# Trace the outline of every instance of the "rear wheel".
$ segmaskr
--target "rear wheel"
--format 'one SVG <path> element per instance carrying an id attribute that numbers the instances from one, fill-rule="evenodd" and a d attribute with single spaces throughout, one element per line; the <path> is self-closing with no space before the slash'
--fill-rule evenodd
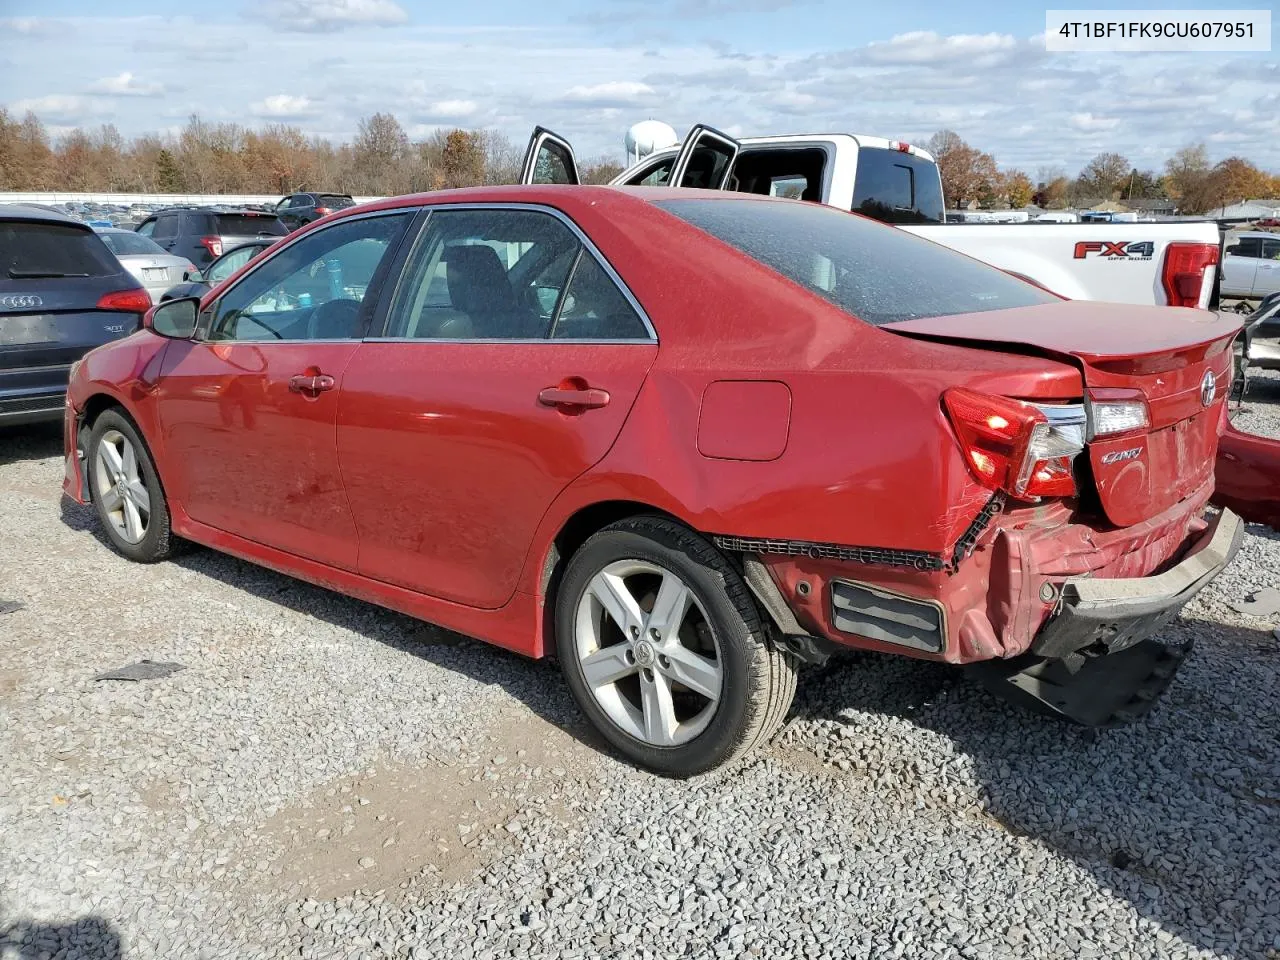
<path id="1" fill-rule="evenodd" d="M 91 494 L 100 520 L 111 543 L 118 551 L 139 562 L 156 562 L 167 558 L 172 553 L 173 539 L 170 532 L 170 514 L 150 453 L 134 425 L 120 411 L 106 410 L 94 422 L 89 441 L 87 459 Z"/>
<path id="2" fill-rule="evenodd" d="M 556 602 L 556 638 L 561 667 L 579 706 L 605 737 L 631 760 L 664 774 L 688 777 L 738 758 L 771 735 L 781 723 L 795 693 L 795 659 L 770 645 L 758 610 L 741 577 L 707 541 L 676 523 L 656 516 L 623 520 L 593 535 L 572 557 Z"/>

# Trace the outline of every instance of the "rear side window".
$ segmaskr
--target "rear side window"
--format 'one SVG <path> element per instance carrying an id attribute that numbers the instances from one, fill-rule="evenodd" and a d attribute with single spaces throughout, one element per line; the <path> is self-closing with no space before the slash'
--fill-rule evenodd
<path id="1" fill-rule="evenodd" d="M 178 235 L 179 214 L 164 214 L 157 218 L 152 236 L 156 238 L 170 238 Z"/>
<path id="2" fill-rule="evenodd" d="M 76 276 L 104 277 L 118 275 L 122 268 L 97 236 L 86 229 L 62 224 L 30 222 L 0 222 L 0 285 L 8 286 L 15 280 Z"/>
<path id="3" fill-rule="evenodd" d="M 939 223 L 944 221 L 944 208 L 940 179 L 936 164 L 911 154 L 885 148 L 863 147 L 858 150 L 852 211 L 888 223 Z"/>
<path id="4" fill-rule="evenodd" d="M 276 217 L 269 215 L 258 216 L 247 214 L 216 214 L 217 234 L 223 236 L 246 236 L 251 237 L 263 234 L 278 236 L 285 236 L 289 231 Z"/>
<path id="5" fill-rule="evenodd" d="M 146 236 L 134 233 L 102 233 L 100 238 L 112 252 L 118 256 L 141 255 L 167 255 L 167 251 Z"/>
<path id="6" fill-rule="evenodd" d="M 778 201 L 676 199 L 658 202 L 659 206 L 767 266 L 860 319 L 876 325 L 915 318 L 979 312 L 1057 302 L 1056 296 L 948 249 L 899 230 L 856 217 L 824 205 Z"/>

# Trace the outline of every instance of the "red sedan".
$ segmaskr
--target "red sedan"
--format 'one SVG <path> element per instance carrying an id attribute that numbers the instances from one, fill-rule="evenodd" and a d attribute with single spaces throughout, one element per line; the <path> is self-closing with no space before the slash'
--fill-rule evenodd
<path id="1" fill-rule="evenodd" d="M 136 335 L 91 352 L 72 373 L 66 417 L 66 494 L 95 506 L 111 543 L 143 563 L 167 558 L 181 537 L 537 657 L 555 653 L 583 713 L 631 760 L 681 776 L 717 766 L 771 735 L 789 710 L 799 665 L 851 647 L 962 664 L 992 661 L 1007 692 L 1082 723 L 1111 723 L 1137 715 L 1169 680 L 1181 654 L 1151 637 L 1231 559 L 1242 533 L 1234 514 L 1205 515 L 1236 323 L 1201 311 L 1070 302 L 946 249 L 860 217 L 815 204 L 680 189 L 555 186 L 472 189 L 397 199 L 352 209 L 301 230 L 202 297 L 157 306 Z"/>

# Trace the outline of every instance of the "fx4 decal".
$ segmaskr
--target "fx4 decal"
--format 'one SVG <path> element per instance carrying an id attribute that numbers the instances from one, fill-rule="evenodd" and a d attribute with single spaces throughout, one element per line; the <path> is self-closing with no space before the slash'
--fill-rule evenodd
<path id="1" fill-rule="evenodd" d="M 1154 253 L 1154 243 L 1150 241 L 1141 242 L 1083 241 L 1075 243 L 1074 252 L 1074 259 L 1084 259 L 1091 254 L 1096 254 L 1101 257 L 1113 260 L 1119 259 L 1130 260 L 1150 260 Z"/>

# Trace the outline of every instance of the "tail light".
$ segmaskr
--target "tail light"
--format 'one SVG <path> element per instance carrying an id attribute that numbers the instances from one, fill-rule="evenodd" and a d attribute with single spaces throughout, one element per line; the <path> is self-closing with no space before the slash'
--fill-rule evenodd
<path id="1" fill-rule="evenodd" d="M 1035 405 L 1004 397 L 988 395 L 961 388 L 951 388 L 944 393 L 943 402 L 962 446 L 968 468 L 979 482 L 990 489 L 1003 491 L 1019 499 L 1032 500 L 1041 497 L 1067 497 L 1077 493 L 1071 463 L 1083 449 L 1083 437 L 1078 420 L 1059 425 Z"/>
<path id="2" fill-rule="evenodd" d="M 1091 437 L 1112 437 L 1131 432 L 1146 431 L 1151 423 L 1146 402 L 1141 399 L 1111 399 L 1099 400 L 1096 393 L 1091 399 L 1089 406 L 1090 428 Z"/>
<path id="3" fill-rule="evenodd" d="M 97 309 L 102 310 L 129 312 L 143 314 L 152 307 L 152 298 L 144 288 L 135 288 L 104 294 L 97 303 Z"/>
<path id="4" fill-rule="evenodd" d="M 200 242 L 214 258 L 222 255 L 223 247 L 221 238 L 217 236 L 206 236 L 200 238 Z"/>
<path id="5" fill-rule="evenodd" d="M 330 214 L 333 210 L 330 208 L 321 206 L 314 209 L 316 213 L 322 216 Z"/>
<path id="6" fill-rule="evenodd" d="M 1166 250 L 1162 274 L 1162 283 L 1169 305 L 1175 306 L 1198 307 L 1207 269 L 1217 265 L 1219 258 L 1218 247 L 1211 244 L 1175 242 L 1169 244 Z"/>

